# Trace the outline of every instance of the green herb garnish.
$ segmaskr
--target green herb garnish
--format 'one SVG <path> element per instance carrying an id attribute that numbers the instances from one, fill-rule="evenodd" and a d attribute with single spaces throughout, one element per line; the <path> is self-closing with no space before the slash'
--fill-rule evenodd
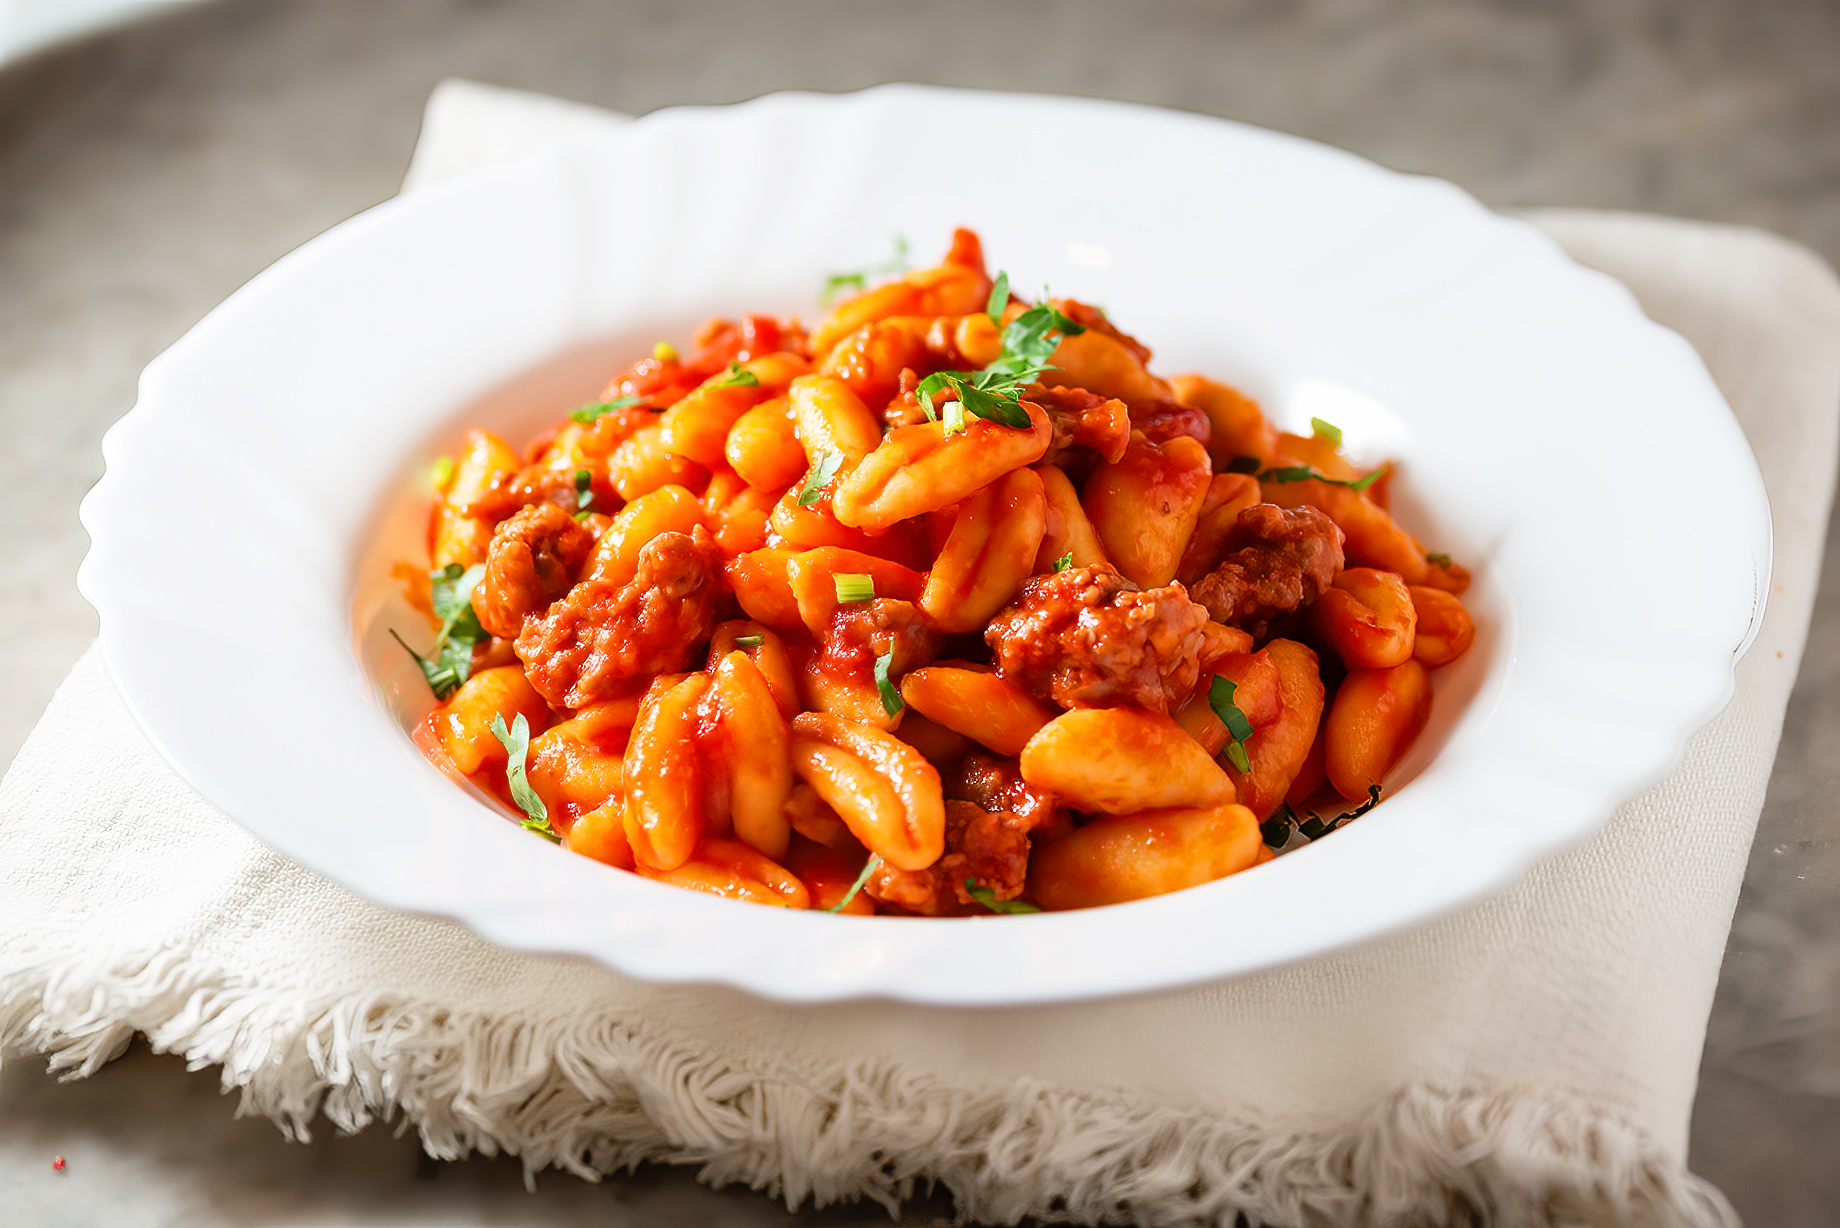
<path id="1" fill-rule="evenodd" d="M 1320 418 L 1312 417 L 1310 421 L 1313 434 L 1328 441 L 1334 446 L 1338 448 L 1343 444 L 1343 433 L 1339 427 Z"/>
<path id="2" fill-rule="evenodd" d="M 1425 554 L 1426 562 L 1443 569 L 1449 569 L 1452 565 L 1452 559 L 1448 553 L 1440 552 L 1434 552 Z"/>
<path id="3" fill-rule="evenodd" d="M 879 854 L 871 854 L 858 877 L 840 901 L 827 911 L 834 914 L 839 913 L 848 905 L 863 888 L 869 878 L 882 862 Z"/>
<path id="4" fill-rule="evenodd" d="M 713 388 L 758 387 L 761 383 L 755 374 L 742 368 L 738 362 L 731 360 L 725 373 L 709 385 Z"/>
<path id="5" fill-rule="evenodd" d="M 560 837 L 551 826 L 545 804 L 530 785 L 527 776 L 527 760 L 529 744 L 529 729 L 526 717 L 520 711 L 508 729 L 501 714 L 495 714 L 490 729 L 507 753 L 506 778 L 514 801 L 527 817 L 520 825 L 527 830 L 534 831 L 555 842 L 560 842 Z"/>
<path id="6" fill-rule="evenodd" d="M 1235 768 L 1242 773 L 1249 773 L 1251 768 L 1244 741 L 1253 735 L 1253 728 L 1248 718 L 1235 702 L 1237 684 L 1223 676 L 1215 675 L 1209 687 L 1208 700 L 1210 707 L 1226 727 L 1232 740 L 1226 745 L 1224 753 Z"/>
<path id="7" fill-rule="evenodd" d="M 893 659 L 893 649 L 877 657 L 874 662 L 873 675 L 886 714 L 891 717 L 898 715 L 905 705 L 900 693 L 890 680 L 889 673 Z"/>
<path id="8" fill-rule="evenodd" d="M 453 481 L 456 471 L 456 463 L 452 457 L 444 455 L 437 458 L 430 467 L 429 478 L 434 490 L 443 494 Z"/>
<path id="9" fill-rule="evenodd" d="M 1069 569 L 1073 564 L 1073 558 L 1071 550 L 1056 559 L 1053 565 L 1053 572 L 1059 573 Z"/>
<path id="10" fill-rule="evenodd" d="M 1314 812 L 1306 812 L 1306 817 L 1299 821 L 1288 803 L 1281 803 L 1277 811 L 1261 827 L 1262 838 L 1269 847 L 1280 848 L 1287 841 L 1290 826 L 1294 824 L 1297 831 L 1310 841 L 1318 840 L 1367 813 L 1380 803 L 1383 788 L 1377 784 L 1370 784 L 1367 799 L 1353 810 L 1330 819 L 1326 819 Z"/>
<path id="11" fill-rule="evenodd" d="M 1275 850 L 1280 849 L 1289 841 L 1290 834 L 1296 822 L 1294 813 L 1288 803 L 1281 802 L 1276 810 L 1260 827 L 1262 840 L 1265 845 Z"/>
<path id="12" fill-rule="evenodd" d="M 430 572 L 432 611 L 442 622 L 429 656 L 416 653 L 392 628 L 389 633 L 417 662 L 436 700 L 445 700 L 470 676 L 474 646 L 487 636 L 471 607 L 472 592 L 486 571 L 483 564 L 464 569 L 458 563 Z"/>
<path id="13" fill-rule="evenodd" d="M 986 313 L 994 323 L 1001 324 L 1001 318 L 1008 305 L 1010 297 L 1010 286 L 1007 271 L 1000 271 L 995 280 L 987 302 Z"/>
<path id="14" fill-rule="evenodd" d="M 592 482 L 592 471 L 586 468 L 576 469 L 574 476 L 574 486 L 576 493 L 576 506 L 578 514 L 588 510 L 593 501 Z"/>
<path id="15" fill-rule="evenodd" d="M 870 600 L 875 597 L 875 589 L 873 577 L 867 574 L 855 573 L 835 573 L 833 577 L 835 593 L 838 602 L 845 603 Z"/>
<path id="16" fill-rule="evenodd" d="M 1223 472 L 1241 474 L 1256 474 L 1260 471 L 1262 464 L 1258 457 L 1251 456 L 1236 456 L 1227 465 Z"/>
<path id="17" fill-rule="evenodd" d="M 908 245 L 904 236 L 896 235 L 894 239 L 894 256 L 889 261 L 854 272 L 831 274 L 826 276 L 821 297 L 822 304 L 827 308 L 839 292 L 847 288 L 853 288 L 859 292 L 866 289 L 869 279 L 873 277 L 889 276 L 905 273 L 908 268 Z"/>
<path id="18" fill-rule="evenodd" d="M 834 450 L 826 449 L 819 454 L 797 499 L 798 506 L 810 506 L 818 501 L 824 488 L 835 476 L 844 460 L 842 454 Z"/>
<path id="19" fill-rule="evenodd" d="M 574 411 L 570 415 L 571 420 L 579 424 L 590 425 L 605 414 L 636 406 L 642 403 L 643 398 L 631 395 L 626 395 L 607 401 L 590 404 Z"/>
<path id="20" fill-rule="evenodd" d="M 1357 492 L 1365 491 L 1387 472 L 1391 465 L 1383 465 L 1357 480 L 1343 480 L 1330 478 L 1311 466 L 1291 466 L 1268 469 L 1257 474 L 1258 480 L 1262 482 L 1268 481 L 1281 484 L 1309 480 L 1317 480 L 1326 484 L 1346 487 Z"/>
<path id="21" fill-rule="evenodd" d="M 1020 900 L 1000 900 L 992 888 L 977 885 L 975 879 L 968 877 L 965 881 L 965 889 L 974 901 L 995 913 L 1007 915 L 1022 915 L 1042 912 L 1040 908 Z"/>
<path id="22" fill-rule="evenodd" d="M 1030 427 L 1030 417 L 1020 404 L 1020 390 L 1051 368 L 1048 361 L 1061 338 L 1081 334 L 1086 329 L 1046 303 L 1025 310 L 1005 328 L 1000 357 L 978 372 L 948 371 L 928 375 L 915 389 L 916 400 L 929 419 L 934 419 L 933 397 L 947 392 L 965 411 L 983 419 L 1019 429 Z M 1007 302 L 1007 273 L 999 272 L 998 282 L 1004 289 Z M 992 305 L 997 301 L 993 286 Z"/>
<path id="23" fill-rule="evenodd" d="M 751 634 L 737 637 L 734 642 L 737 647 L 752 647 L 764 645 L 765 634 Z"/>

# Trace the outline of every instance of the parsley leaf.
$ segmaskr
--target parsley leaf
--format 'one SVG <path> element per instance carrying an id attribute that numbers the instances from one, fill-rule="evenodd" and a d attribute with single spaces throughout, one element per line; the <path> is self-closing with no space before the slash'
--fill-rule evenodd
<path id="1" fill-rule="evenodd" d="M 574 485 L 576 493 L 576 507 L 578 513 L 587 511 L 593 502 L 592 481 L 592 471 L 586 468 L 576 469 L 574 476 Z"/>
<path id="2" fill-rule="evenodd" d="M 1281 484 L 1309 480 L 1317 480 L 1326 484 L 1346 487 L 1357 492 L 1365 491 L 1390 469 L 1390 464 L 1383 465 L 1357 480 L 1343 480 L 1330 478 L 1314 468 L 1306 465 L 1290 466 L 1267 469 L 1257 474 L 1258 481 Z"/>
<path id="3" fill-rule="evenodd" d="M 1018 429 L 1030 427 L 1030 417 L 1020 404 L 1020 391 L 1050 368 L 1049 360 L 1061 338 L 1083 333 L 1085 328 L 1046 303 L 1025 310 L 1005 328 L 999 358 L 978 372 L 946 371 L 927 375 L 915 389 L 916 399 L 929 418 L 933 418 L 932 399 L 948 391 L 963 410 L 980 418 Z M 1008 274 L 1000 271 L 997 281 L 1007 300 Z M 994 287 L 990 305 L 998 303 Z"/>
<path id="4" fill-rule="evenodd" d="M 609 401 L 593 403 L 576 410 L 570 414 L 571 420 L 579 424 L 590 425 L 603 415 L 639 405 L 643 398 L 627 394 Z"/>
<path id="5" fill-rule="evenodd" d="M 1001 324 L 1001 318 L 1008 305 L 1010 297 L 1010 286 L 1007 271 L 1000 271 L 993 283 L 993 287 L 987 302 L 986 313 L 994 323 Z"/>
<path id="6" fill-rule="evenodd" d="M 742 368 L 738 362 L 731 360 L 725 373 L 709 385 L 713 388 L 758 387 L 761 383 L 756 375 Z"/>
<path id="7" fill-rule="evenodd" d="M 551 827 L 546 806 L 530 785 L 527 776 L 527 760 L 529 744 L 529 726 L 524 714 L 518 713 L 508 730 L 502 714 L 495 714 L 490 729 L 507 753 L 506 777 L 513 799 L 528 818 L 520 825 L 559 842 L 559 838 Z"/>
<path id="8" fill-rule="evenodd" d="M 977 885 L 975 879 L 968 877 L 965 881 L 966 891 L 974 900 L 994 913 L 1009 915 L 1022 915 L 1042 912 L 1040 908 L 1020 900 L 1000 900 L 992 888 Z"/>
<path id="9" fill-rule="evenodd" d="M 482 564 L 463 569 L 458 563 L 430 572 L 432 611 L 442 622 L 430 656 L 425 657 L 411 649 L 393 629 L 389 632 L 417 662 L 436 700 L 445 700 L 470 676 L 474 646 L 487 636 L 471 607 L 471 595 L 486 570 Z"/>
<path id="10" fill-rule="evenodd" d="M 898 715 L 903 709 L 905 704 L 898 690 L 890 680 L 889 673 L 893 659 L 893 651 L 891 647 L 890 651 L 875 658 L 873 675 L 885 712 L 891 717 Z"/>
<path id="11" fill-rule="evenodd" d="M 871 875 L 879 866 L 882 860 L 879 854 L 871 854 L 858 877 L 841 900 L 826 911 L 834 914 L 839 913 L 849 904 L 862 889 Z"/>
<path id="12" fill-rule="evenodd" d="M 858 271 L 832 274 L 825 276 L 821 299 L 822 304 L 828 307 L 840 291 L 850 287 L 860 292 L 866 289 L 870 278 L 905 273 L 908 269 L 908 245 L 904 236 L 897 234 L 894 238 L 894 255 L 889 261 Z"/>
<path id="13" fill-rule="evenodd" d="M 1452 559 L 1448 553 L 1440 552 L 1432 552 L 1425 555 L 1426 561 L 1432 565 L 1448 570 L 1452 565 Z"/>
<path id="14" fill-rule="evenodd" d="M 1235 702 L 1237 684 L 1223 676 L 1215 675 L 1209 687 L 1208 700 L 1210 707 L 1226 727 L 1232 740 L 1226 745 L 1224 753 L 1236 769 L 1243 774 L 1252 771 L 1244 742 L 1254 733 L 1249 720 Z"/>
<path id="15" fill-rule="evenodd" d="M 1281 802 L 1270 818 L 1260 825 L 1261 835 L 1263 843 L 1274 850 L 1282 848 L 1289 840 L 1291 831 L 1296 822 L 1294 813 L 1288 803 Z"/>
<path id="16" fill-rule="evenodd" d="M 1073 563 L 1072 551 L 1069 551 L 1056 559 L 1053 565 L 1053 571 L 1056 573 L 1062 572 L 1072 567 Z"/>
<path id="17" fill-rule="evenodd" d="M 1339 448 L 1343 442 L 1343 434 L 1340 428 L 1335 425 L 1317 417 L 1311 417 L 1310 422 L 1313 434 L 1328 441 L 1334 446 Z"/>
<path id="18" fill-rule="evenodd" d="M 797 499 L 798 506 L 809 506 L 819 501 L 823 489 L 835 476 L 843 461 L 842 453 L 828 449 L 820 453 Z"/>
<path id="19" fill-rule="evenodd" d="M 765 636 L 762 634 L 737 636 L 734 642 L 737 647 L 752 647 L 764 645 Z"/>

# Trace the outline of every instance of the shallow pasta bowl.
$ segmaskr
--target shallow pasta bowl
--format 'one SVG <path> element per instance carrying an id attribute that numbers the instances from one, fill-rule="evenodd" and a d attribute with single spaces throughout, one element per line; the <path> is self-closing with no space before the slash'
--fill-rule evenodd
<path id="1" fill-rule="evenodd" d="M 843 97 L 779 95 L 732 107 L 665 110 L 608 133 L 382 205 L 306 245 L 245 286 L 146 369 L 137 406 L 104 441 L 108 472 L 82 510 L 94 543 L 80 576 L 120 689 L 156 746 L 201 793 L 286 855 L 387 906 L 454 917 L 507 947 L 586 954 L 643 979 L 728 983 L 781 999 L 876 995 L 958 1005 L 1063 1000 L 1193 983 L 1322 953 L 1417 922 L 1500 888 L 1542 857 L 1584 837 L 1679 759 L 1689 735 L 1722 707 L 1768 586 L 1768 504 L 1743 436 L 1691 348 L 1644 318 L 1620 285 L 1576 266 L 1530 227 L 1494 216 L 1449 184 L 1395 174 L 1330 148 L 1221 121 L 1103 102 L 889 87 Z M 1158 371 L 1201 370 L 1243 385 L 1282 422 L 1337 421 L 1355 451 L 1399 458 L 1394 510 L 1421 539 L 1472 568 L 1479 639 L 1462 662 L 1439 672 L 1435 719 L 1373 812 L 1334 836 L 1225 881 L 1133 904 L 1066 914 L 943 921 L 783 912 L 665 887 L 570 854 L 523 832 L 426 763 L 405 734 L 431 700 L 387 629 L 415 625 L 388 574 L 393 560 L 420 557 L 424 465 L 473 422 L 519 436 L 586 399 L 616 364 L 716 313 L 814 311 L 821 274 L 880 261 L 896 232 L 930 253 L 958 223 L 975 226 L 1011 280 L 1096 302 L 1157 349 Z M 968 155 L 988 133 L 1014 133 L 1000 181 Z"/>

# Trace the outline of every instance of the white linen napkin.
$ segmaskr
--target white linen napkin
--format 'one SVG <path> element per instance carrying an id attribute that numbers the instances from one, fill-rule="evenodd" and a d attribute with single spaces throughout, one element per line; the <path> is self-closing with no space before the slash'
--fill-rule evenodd
<path id="1" fill-rule="evenodd" d="M 245 1105 L 302 1139 L 318 1113 L 346 1131 L 401 1112 L 436 1157 L 503 1150 L 591 1178 L 643 1158 L 701 1165 L 704 1180 L 761 1186 L 794 1203 L 866 1196 L 892 1204 L 920 1181 L 942 1181 L 966 1216 L 1007 1223 L 1027 1214 L 1096 1221 L 1310 1224 L 1582 1223 L 1735 1224 L 1724 1198 L 1684 1169 L 1689 1105 L 1722 950 L 1808 624 L 1833 483 L 1840 382 L 1840 285 L 1813 254 L 1760 232 L 1625 215 L 1549 211 L 1532 217 L 1576 257 L 1623 279 L 1649 313 L 1695 342 L 1746 428 L 1772 496 L 1776 536 L 1772 601 L 1729 708 L 1692 741 L 1682 766 L 1580 847 L 1545 862 L 1500 896 L 1410 932 L 1266 974 L 1133 999 L 1009 1010 L 937 1009 L 879 1002 L 787 1006 L 720 989 L 645 985 L 579 959 L 507 953 L 451 922 L 387 912 L 282 859 L 192 792 L 155 753 L 124 708 L 94 648 L 74 669 L 0 786 L 0 1054 L 43 1054 L 73 1074 L 93 1072 L 138 1032 L 242 1090 Z M 450 82 L 434 94 L 409 188 L 615 117 L 527 95 Z"/>

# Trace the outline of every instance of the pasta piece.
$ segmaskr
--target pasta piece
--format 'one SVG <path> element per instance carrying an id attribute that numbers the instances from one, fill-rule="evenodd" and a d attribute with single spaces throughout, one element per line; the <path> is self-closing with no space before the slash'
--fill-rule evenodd
<path id="1" fill-rule="evenodd" d="M 1234 785 L 1227 775 L 1175 721 L 1162 714 L 1131 708 L 1069 710 L 1044 726 L 1023 749 L 1020 758 L 1022 777 L 1030 784 L 1062 796 L 1079 809 L 1121 814 L 1158 807 L 1211 805 L 1234 801 Z"/>
<path id="2" fill-rule="evenodd" d="M 1413 598 L 1404 581 L 1394 573 L 1365 568 L 1349 568 L 1339 573 L 1331 586 L 1309 608 L 1310 626 L 1350 669 L 1388 669 L 1413 656 L 1418 622 Z"/>
<path id="3" fill-rule="evenodd" d="M 1351 671 L 1338 690 L 1328 716 L 1325 734 L 1325 769 L 1330 783 L 1343 797 L 1351 801 L 1366 799 L 1370 785 L 1380 785 L 1416 740 L 1429 719 L 1432 697 L 1429 675 L 1421 663 L 1410 659 L 1390 669 Z"/>
<path id="4" fill-rule="evenodd" d="M 1016 469 L 958 504 L 950 533 L 927 575 L 919 605 L 943 632 L 979 631 L 1008 602 L 1032 572 L 1045 527 L 1046 505 L 1040 478 L 1029 469 Z"/>
<path id="5" fill-rule="evenodd" d="M 922 870 L 932 865 L 944 851 L 944 806 L 939 773 L 918 752 L 889 733 L 828 715 L 808 712 L 793 718 L 793 766 L 802 780 L 843 819 L 853 835 L 867 848 L 898 869 Z"/>
<path id="6" fill-rule="evenodd" d="M 1093 907 L 1142 899 L 1206 883 L 1240 872 L 1257 863 L 1262 844 L 1258 822 L 1246 807 L 1232 803 L 1202 807 L 1157 809 L 1102 818 L 1036 849 L 1029 878 L 1029 895 L 1046 910 Z"/>
<path id="7" fill-rule="evenodd" d="M 1172 583 L 1208 492 L 1212 475 L 1206 449 L 1186 436 L 1159 445 L 1133 438 L 1120 462 L 1098 466 L 1082 490 L 1082 504 L 1108 556 L 1123 575 L 1141 588 L 1154 589 Z"/>
<path id="8" fill-rule="evenodd" d="M 1043 456 L 1053 431 L 1043 410 L 1023 400 L 1032 426 L 1024 430 L 974 418 L 964 429 L 948 435 L 945 422 L 928 422 L 891 429 L 839 484 L 832 498 L 832 508 L 841 524 L 879 533 L 902 520 L 952 505 L 1011 470 L 1032 464 Z"/>

